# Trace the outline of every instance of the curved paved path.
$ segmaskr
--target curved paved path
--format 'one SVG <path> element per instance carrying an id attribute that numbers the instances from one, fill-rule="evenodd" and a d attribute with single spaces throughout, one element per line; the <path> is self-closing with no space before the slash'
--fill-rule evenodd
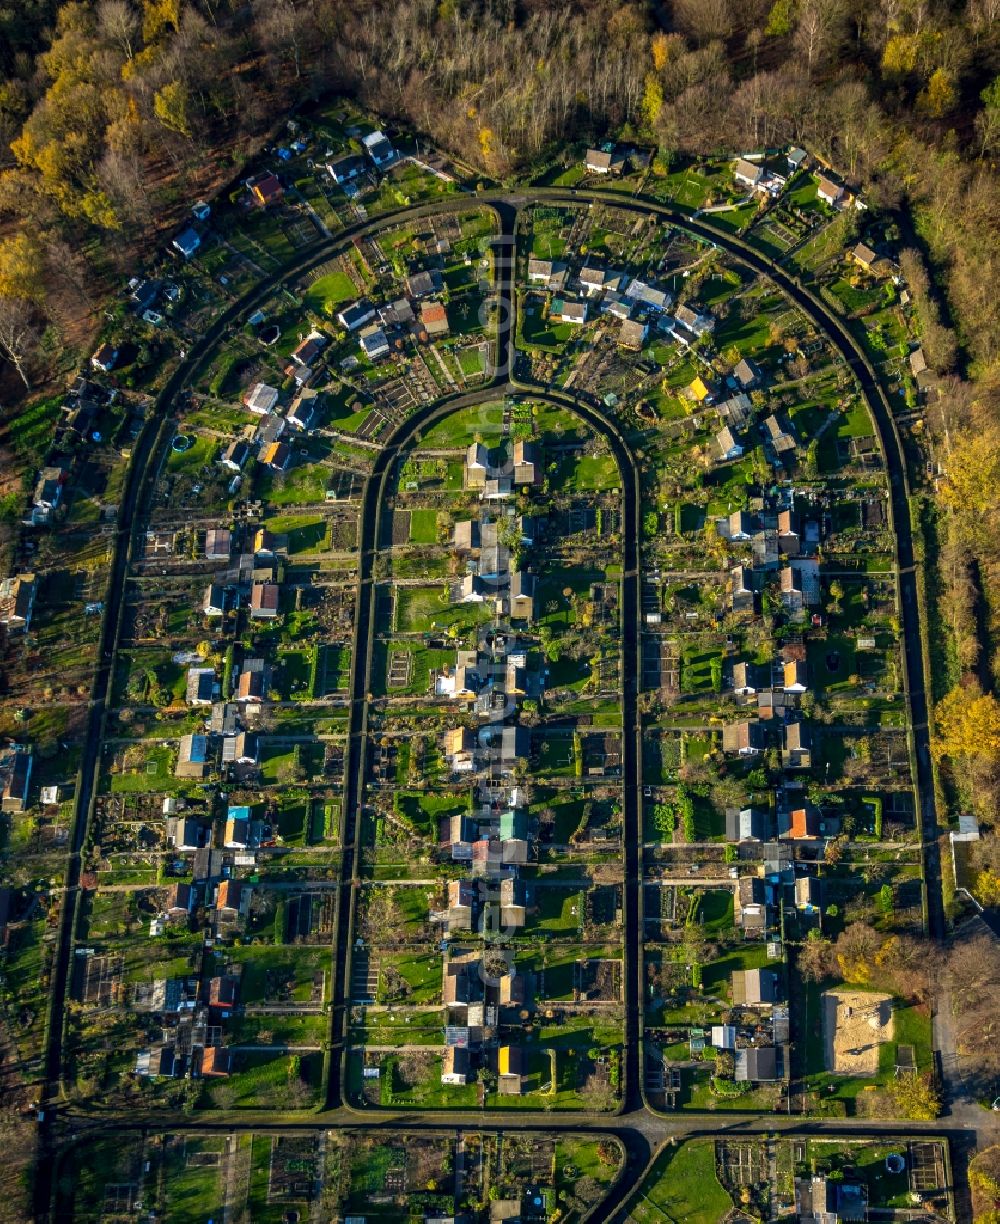
<path id="1" fill-rule="evenodd" d="M 487 402 L 515 389 L 512 384 L 492 385 L 476 392 L 429 405 L 403 421 L 387 439 L 364 489 L 362 504 L 358 602 L 356 612 L 345 778 L 344 811 L 354 813 L 353 835 L 344 850 L 338 926 L 331 1045 L 334 1054 L 329 1078 L 328 1106 L 343 1104 L 342 1071 L 348 1003 L 344 993 L 350 978 L 350 953 L 354 944 L 352 884 L 356 884 L 367 732 L 367 695 L 371 690 L 374 601 L 373 569 L 387 482 L 396 464 L 421 431 L 436 420 L 458 410 Z M 534 390 L 531 397 L 569 408 L 607 440 L 618 463 L 623 489 L 623 579 L 622 583 L 623 717 L 623 810 L 625 849 L 626 1058 L 625 1077 L 625 1108 L 634 1109 L 641 1107 L 640 1062 L 641 963 L 638 956 L 641 859 L 641 757 L 638 712 L 639 568 L 638 563 L 639 481 L 634 457 L 618 426 L 595 408 L 562 394 Z"/>
<path id="2" fill-rule="evenodd" d="M 34 1190 L 36 1219 L 48 1219 L 60 1134 L 56 1124 L 63 1074 L 63 1023 L 79 892 L 81 853 L 93 805 L 113 658 L 121 622 L 126 573 L 152 490 L 151 479 L 168 433 L 164 419 L 229 329 L 269 297 L 278 286 L 297 281 L 356 238 L 416 218 L 484 206 L 494 209 L 502 225 L 495 242 L 499 315 L 496 371 L 493 382 L 471 397 L 457 396 L 418 411 L 388 438 L 365 488 L 362 518 L 362 557 L 369 558 L 359 586 L 357 630 L 366 665 L 358 668 L 359 652 L 353 658 L 345 812 L 358 812 L 358 782 L 366 728 L 366 688 L 372 607 L 371 559 L 382 493 L 393 460 L 423 424 L 464 404 L 519 390 L 570 406 L 608 439 L 622 472 L 626 519 L 623 594 L 624 741 L 626 790 L 626 926 L 632 970 L 626 974 L 626 1102 L 619 1121 L 591 1115 L 537 1118 L 526 1114 L 425 1115 L 420 1123 L 405 1115 L 381 1114 L 373 1121 L 339 1107 L 305 1121 L 290 1119 L 282 1128 L 345 1126 L 479 1126 L 554 1131 L 568 1129 L 614 1131 L 626 1144 L 630 1170 L 593 1218 L 609 1218 L 635 1185 L 636 1171 L 648 1161 L 652 1144 L 678 1134 L 696 1134 L 706 1118 L 666 1118 L 642 1109 L 640 1084 L 641 958 L 637 957 L 641 897 L 638 824 L 641 765 L 636 699 L 638 694 L 638 484 L 629 445 L 596 402 L 510 382 L 513 326 L 516 315 L 513 286 L 514 227 L 518 209 L 528 202 L 597 203 L 656 217 L 719 247 L 760 274 L 770 277 L 828 336 L 856 376 L 876 428 L 889 477 L 892 520 L 895 531 L 904 655 L 924 841 L 930 931 L 939 940 L 944 934 L 937 824 L 930 767 L 928 706 L 924 684 L 924 654 L 908 502 L 909 492 L 902 442 L 873 367 L 841 319 L 786 270 L 739 239 L 654 201 L 615 193 L 526 187 L 520 195 L 501 192 L 469 194 L 384 214 L 301 251 L 293 262 L 223 311 L 168 382 L 157 401 L 157 418 L 146 426 L 135 448 L 121 505 L 89 722 L 82 758 L 81 781 L 52 980 L 50 1019 L 44 1062 L 44 1118 L 39 1128 L 40 1157 Z M 817 1122 L 713 1114 L 712 1135 L 723 1129 L 751 1134 L 777 1129 L 823 1133 L 891 1130 L 893 1125 Z M 207 1130 L 273 1124 L 273 1113 L 254 1123 L 241 1114 L 197 1121 L 170 1119 L 168 1126 Z M 336 974 L 331 1036 L 335 1050 L 343 1048 L 345 973 Z M 345 957 L 352 925 L 351 888 L 343 888 L 338 919 L 337 958 Z M 155 1127 L 168 1120 L 159 1114 L 143 1122 L 117 1119 L 97 1123 L 103 1128 Z M 341 1102 L 340 1058 L 331 1058 L 329 1104 Z M 354 883 L 356 836 L 344 853 L 344 881 Z M 66 1120 L 88 1127 L 84 1117 L 77 1114 Z M 993 1130 L 987 1114 L 979 1129 Z M 908 1124 L 906 1129 L 942 1131 Z"/>
<path id="3" fill-rule="evenodd" d="M 858 381 L 878 438 L 889 480 L 891 525 L 895 540 L 899 606 L 903 644 L 904 678 L 915 761 L 918 804 L 921 818 L 929 932 L 937 941 L 944 940 L 946 929 L 941 883 L 940 832 L 936 810 L 930 748 L 930 717 L 925 682 L 925 627 L 921 622 L 909 501 L 910 491 L 903 444 L 892 410 L 871 362 L 843 320 L 814 293 L 779 264 L 740 239 L 656 202 L 609 192 L 578 192 L 555 189 L 538 189 L 538 197 L 550 202 L 579 203 L 581 199 L 595 200 L 626 211 L 654 215 L 707 241 L 771 280 L 827 335 Z"/>

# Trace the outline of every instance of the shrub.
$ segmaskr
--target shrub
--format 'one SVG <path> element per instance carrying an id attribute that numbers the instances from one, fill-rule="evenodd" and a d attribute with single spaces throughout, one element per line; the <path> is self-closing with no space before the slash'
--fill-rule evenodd
<path id="1" fill-rule="evenodd" d="M 749 1094 L 753 1089 L 753 1085 L 746 1081 L 738 1082 L 733 1080 L 713 1077 L 711 1084 L 712 1091 L 715 1095 L 727 1097 L 738 1097 Z"/>
<path id="2" fill-rule="evenodd" d="M 691 842 L 696 840 L 694 805 L 693 800 L 686 787 L 682 783 L 678 788 L 678 803 L 685 840 Z"/>
<path id="3" fill-rule="evenodd" d="M 320 696 L 318 691 L 319 683 L 319 673 L 322 647 L 317 644 L 312 646 L 310 653 L 310 667 L 308 683 L 308 695 L 312 700 Z"/>

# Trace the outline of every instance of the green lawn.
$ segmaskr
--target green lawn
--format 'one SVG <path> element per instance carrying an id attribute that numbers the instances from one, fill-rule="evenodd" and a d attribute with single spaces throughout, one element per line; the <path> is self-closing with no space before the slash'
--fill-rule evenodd
<path id="1" fill-rule="evenodd" d="M 589 670 L 584 660 L 575 659 L 569 656 L 561 656 L 549 664 L 549 673 L 546 687 L 550 690 L 556 690 L 565 688 L 576 689 L 582 689 L 586 683 L 589 675 Z"/>
<path id="2" fill-rule="evenodd" d="M 540 306 L 532 303 L 524 312 L 520 338 L 525 346 L 553 350 L 561 348 L 570 338 L 577 329 L 575 324 L 564 322 L 558 322 L 552 319 L 543 319 Z"/>
<path id="3" fill-rule="evenodd" d="M 830 291 L 843 305 L 847 312 L 853 313 L 878 304 L 882 296 L 878 288 L 863 284 L 853 285 L 844 278 L 839 278 L 830 287 Z"/>
<path id="4" fill-rule="evenodd" d="M 166 1179 L 166 1224 L 185 1224 L 203 1219 L 206 1213 L 222 1209 L 222 1194 L 221 1173 L 223 1165 L 221 1155 L 225 1145 L 225 1139 L 212 1137 L 204 1139 L 187 1137 L 182 1146 L 172 1151 L 165 1167 Z"/>
<path id="5" fill-rule="evenodd" d="M 303 699 L 309 697 L 308 686 L 310 667 L 310 659 L 305 650 L 279 650 L 278 660 L 281 666 L 283 695 L 284 699 Z"/>
<path id="6" fill-rule="evenodd" d="M 712 736 L 698 736 L 692 735 L 683 732 L 684 753 L 687 760 L 692 761 L 701 761 L 713 751 L 714 745 Z"/>
<path id="7" fill-rule="evenodd" d="M 539 913 L 532 923 L 532 928 L 550 933 L 563 933 L 581 929 L 584 910 L 584 894 L 579 890 L 537 885 L 535 889 L 535 899 Z"/>
<path id="8" fill-rule="evenodd" d="M 729 889 L 712 889 L 704 892 L 699 896 L 696 917 L 706 934 L 717 937 L 733 930 L 734 894 Z"/>
<path id="9" fill-rule="evenodd" d="M 194 474 L 213 462 L 218 441 L 213 437 L 195 435 L 184 435 L 194 438 L 193 444 L 185 451 L 170 450 L 167 461 L 167 470 L 172 473 L 181 473 Z"/>
<path id="10" fill-rule="evenodd" d="M 240 1052 L 235 1057 L 233 1072 L 229 1079 L 211 1083 L 203 1081 L 203 1094 L 199 1104 L 211 1108 L 219 1108 L 217 1095 L 230 1099 L 234 1108 L 280 1109 L 312 1108 L 318 1098 L 322 1078 L 323 1056 L 319 1052 L 299 1055 L 283 1055 L 266 1052 Z M 289 1091 L 293 1081 L 301 1093 L 301 1100 L 293 1100 Z"/>
<path id="11" fill-rule="evenodd" d="M 684 692 L 693 693 L 721 692 L 722 670 L 722 648 L 703 649 L 696 647 L 685 647 L 682 654 L 681 679 L 681 687 Z"/>
<path id="12" fill-rule="evenodd" d="M 482 351 L 477 347 L 460 349 L 457 356 L 458 362 L 463 374 L 468 378 L 480 375 L 483 371 L 483 360 Z"/>
<path id="13" fill-rule="evenodd" d="M 590 1176 L 605 1184 L 609 1183 L 614 1177 L 618 1167 L 617 1160 L 611 1160 L 609 1155 L 600 1153 L 601 1143 L 595 1139 L 561 1137 L 558 1141 L 556 1152 L 556 1175 L 557 1189 L 562 1184 L 572 1185 L 576 1178 L 582 1176 Z"/>
<path id="14" fill-rule="evenodd" d="M 924 1072 L 931 1070 L 933 1055 L 932 1020 L 927 1010 L 912 1006 L 897 1006 L 893 1010 L 893 1040 L 885 1044 L 880 1051 L 880 1075 L 891 1076 L 894 1072 L 899 1045 L 908 1045 L 913 1047 L 918 1070 Z"/>
<path id="15" fill-rule="evenodd" d="M 540 232 L 535 232 L 532 236 L 532 247 L 531 251 L 532 257 L 544 259 L 560 259 L 565 254 L 566 242 L 558 236 L 558 230 L 547 229 Z"/>
<path id="16" fill-rule="evenodd" d="M 263 501 L 278 506 L 324 502 L 330 465 L 322 463 L 306 463 L 291 468 L 283 473 L 262 467 L 257 468 L 258 494 Z"/>
<path id="17" fill-rule="evenodd" d="M 589 430 L 576 414 L 563 406 L 546 403 L 531 405 L 531 415 L 536 433 L 544 443 L 550 440 L 556 442 L 583 441 L 589 434 Z"/>
<path id="18" fill-rule="evenodd" d="M 173 769 L 176 755 L 172 747 L 150 746 L 144 748 L 142 761 L 122 772 L 109 774 L 109 789 L 114 793 L 139 793 L 196 790 L 199 781 L 173 777 Z"/>
<path id="19" fill-rule="evenodd" d="M 652 189 L 656 195 L 666 199 L 672 199 L 678 206 L 692 211 L 702 207 L 711 194 L 721 203 L 718 181 L 686 168 L 675 171 L 661 179 L 653 180 Z"/>
<path id="20" fill-rule="evenodd" d="M 379 1001 L 404 1003 L 408 1005 L 436 1004 L 441 1002 L 442 982 L 442 960 L 440 952 L 434 951 L 401 953 L 382 957 L 378 993 Z M 405 983 L 401 997 L 391 989 L 392 969 Z"/>
<path id="21" fill-rule="evenodd" d="M 751 203 L 713 214 L 711 219 L 713 223 L 725 229 L 729 229 L 735 232 L 739 232 L 752 222 L 758 213 L 758 206 L 756 202 Z"/>
<path id="22" fill-rule="evenodd" d="M 837 430 L 838 436 L 846 438 L 862 438 L 874 436 L 874 430 L 871 418 L 866 408 L 861 403 L 855 403 L 841 419 Z"/>
<path id="23" fill-rule="evenodd" d="M 766 947 L 762 944 L 747 944 L 740 947 L 732 949 L 704 966 L 702 974 L 703 987 L 706 993 L 721 993 L 728 996 L 731 988 L 731 977 L 733 972 L 743 969 L 762 968 L 766 966 L 780 971 L 780 964 L 769 965 Z"/>
<path id="24" fill-rule="evenodd" d="M 572 491 L 594 491 L 620 488 L 621 482 L 617 464 L 612 455 L 595 456 L 571 455 L 562 460 L 557 469 L 553 482 L 553 487 L 559 490 Z"/>
<path id="25" fill-rule="evenodd" d="M 437 540 L 437 511 L 433 509 L 414 509 L 410 515 L 410 527 L 409 534 L 410 542 L 416 544 L 435 544 Z"/>
<path id="26" fill-rule="evenodd" d="M 733 1203 L 716 1176 L 715 1145 L 713 1140 L 687 1141 L 677 1149 L 668 1147 L 658 1156 L 640 1191 L 640 1197 L 631 1210 L 632 1218 L 642 1224 L 651 1224 L 665 1220 L 678 1224 L 719 1224 L 732 1209 Z"/>
<path id="27" fill-rule="evenodd" d="M 357 297 L 357 291 L 349 276 L 345 273 L 339 271 L 320 278 L 313 283 L 306 292 L 304 301 L 307 307 L 318 313 L 332 314 L 339 304 Z"/>
<path id="28" fill-rule="evenodd" d="M 855 637 L 833 633 L 824 641 L 810 642 L 807 649 L 807 660 L 811 682 L 820 691 L 850 690 L 852 686 L 851 678 L 856 673 L 856 642 Z"/>
<path id="29" fill-rule="evenodd" d="M 461 1086 L 442 1085 L 440 1081 L 441 1058 L 435 1055 L 428 1060 L 424 1072 L 411 1078 L 402 1071 L 399 1057 L 383 1055 L 381 1059 L 381 1105 L 405 1108 L 423 1108 L 474 1107 L 478 1102 L 478 1087 L 474 1083 Z M 360 1054 L 352 1054 L 349 1060 L 349 1080 L 356 1100 L 360 1096 Z"/>
<path id="30" fill-rule="evenodd" d="M 277 816 L 277 829 L 283 843 L 291 845 L 301 845 L 307 840 L 309 808 L 309 803 L 306 795 L 298 795 L 288 791 L 283 791 Z"/>
<path id="31" fill-rule="evenodd" d="M 320 743 L 306 743 L 277 745 L 273 743 L 262 748 L 260 764 L 262 778 L 266 783 L 288 785 L 290 778 L 295 777 L 292 771 L 297 759 L 307 778 L 317 770 L 323 760 L 323 748 Z M 288 797 L 288 791 L 283 797 Z"/>
<path id="32" fill-rule="evenodd" d="M 604 581 L 607 576 L 603 570 L 585 568 L 581 566 L 571 570 L 561 569 L 544 576 L 539 584 L 536 606 L 542 610 L 539 620 L 553 626 L 562 625 L 568 627 L 573 626 L 578 622 L 574 604 L 581 597 L 586 597 L 592 583 Z"/>
<path id="33" fill-rule="evenodd" d="M 395 807 L 398 814 L 406 819 L 422 836 L 436 840 L 438 823 L 442 818 L 460 814 L 468 810 L 468 796 L 462 794 L 423 792 L 397 790 L 395 797 Z"/>
<path id="34" fill-rule="evenodd" d="M 477 289 L 469 289 L 457 295 L 453 294 L 450 299 L 447 312 L 451 333 L 456 336 L 478 334 L 484 331 L 482 319 L 483 298 Z"/>
<path id="35" fill-rule="evenodd" d="M 490 610 L 488 603 L 472 604 L 450 604 L 442 585 L 432 587 L 399 587 L 396 594 L 397 619 L 395 628 L 401 632 L 428 632 L 432 629 L 453 626 L 460 631 L 464 628 L 474 626 L 489 618 Z"/>
<path id="36" fill-rule="evenodd" d="M 491 445 L 500 438 L 503 418 L 503 404 L 499 401 L 491 401 L 451 413 L 438 420 L 425 431 L 420 439 L 419 447 L 431 449 L 466 448 L 478 438 Z"/>
<path id="37" fill-rule="evenodd" d="M 331 644 L 319 647 L 321 652 L 319 671 L 320 680 L 317 686 L 316 696 L 324 696 L 347 687 L 350 678 L 351 650 L 350 646 Z"/>
<path id="38" fill-rule="evenodd" d="M 698 505 L 686 502 L 679 505 L 679 511 L 675 516 L 679 521 L 679 528 L 681 532 L 688 533 L 699 531 L 703 528 L 706 516 L 704 508 Z"/>
<path id="39" fill-rule="evenodd" d="M 267 528 L 276 534 L 286 535 L 289 555 L 320 551 L 326 546 L 327 520 L 323 515 L 290 515 L 268 519 Z"/>
<path id="40" fill-rule="evenodd" d="M 789 192 L 785 198 L 791 205 L 801 208 L 813 204 L 817 201 L 818 181 L 811 175 L 800 181 L 794 189 Z"/>
<path id="41" fill-rule="evenodd" d="M 227 951 L 232 959 L 242 963 L 240 999 L 243 1004 L 288 1001 L 300 1003 L 308 1002 L 312 995 L 314 976 L 320 972 L 329 973 L 329 949 L 318 946 L 293 946 L 278 944 L 257 943 L 235 947 Z"/>

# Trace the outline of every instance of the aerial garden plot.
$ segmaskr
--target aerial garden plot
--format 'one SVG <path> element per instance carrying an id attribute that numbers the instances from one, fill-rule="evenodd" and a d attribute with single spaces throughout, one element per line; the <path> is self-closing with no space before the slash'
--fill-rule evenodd
<path id="1" fill-rule="evenodd" d="M 399 460 L 399 478 L 384 500 L 379 524 L 384 560 L 374 594 L 373 698 L 368 709 L 366 793 L 361 836 L 364 879 L 357 895 L 350 983 L 352 1007 L 348 1081 L 357 1101 L 384 1107 L 613 1108 L 620 1097 L 623 986 L 620 650 L 620 478 L 605 445 L 569 409 L 514 397 L 439 416 Z M 408 478 L 430 455 L 462 468 L 462 487 L 449 490 Z"/>
<path id="2" fill-rule="evenodd" d="M 320 501 L 307 516 L 234 516 L 224 507 L 199 521 L 155 505 L 125 595 L 108 722 L 85 868 L 88 891 L 79 917 L 85 941 L 74 959 L 70 989 L 75 1002 L 67 1036 L 78 1091 L 100 1085 L 108 1105 L 137 1090 L 167 1103 L 201 1108 L 304 1107 L 322 1099 L 324 1052 L 328 1044 L 336 879 L 339 874 L 346 690 L 352 640 L 357 512 Z M 184 1081 L 185 1069 L 201 1067 L 197 1079 Z"/>
<path id="3" fill-rule="evenodd" d="M 457 1205 L 474 1218 L 490 1218 L 491 1205 L 532 1204 L 540 1220 L 559 1209 L 563 1220 L 578 1221 L 598 1203 L 620 1171 L 624 1153 L 614 1136 L 595 1133 L 586 1137 L 471 1134 L 458 1141 L 449 1130 L 367 1133 L 347 1128 L 323 1135 L 247 1131 L 233 1138 L 162 1133 L 122 1143 L 99 1141 L 83 1146 L 68 1166 L 60 1204 L 67 1218 L 90 1222 L 145 1209 L 174 1224 L 192 1224 L 210 1214 L 246 1209 L 255 1221 L 279 1224 L 317 1212 L 324 1219 L 363 1215 L 376 1220 L 439 1218 Z"/>
<path id="4" fill-rule="evenodd" d="M 619 1186 L 626 1151 L 612 1134 L 532 1131 L 552 1112 L 624 1129 L 666 1111 L 693 1128 L 719 1112 L 752 1127 L 777 1110 L 856 1121 L 934 1117 L 932 1016 L 916 950 L 933 901 L 925 869 L 892 484 L 865 390 L 830 330 L 761 269 L 787 267 L 811 286 L 877 368 L 895 410 L 915 405 L 922 385 L 887 228 L 860 227 L 826 174 L 797 157 L 656 167 L 636 149 L 597 148 L 516 198 L 463 175 L 343 105 L 316 112 L 306 134 L 275 147 L 234 195 L 177 235 L 168 262 L 137 284 L 72 401 L 37 418 L 115 440 L 40 466 L 33 572 L 4 582 L 2 600 L 19 664 L 3 691 L 1 765 L 11 853 L 29 856 L 34 884 L 7 889 L 6 987 L 17 992 L 19 1058 L 54 1065 L 61 1109 L 156 1111 L 163 1122 L 140 1143 L 99 1143 L 59 1181 L 66 1210 L 85 1220 L 155 1211 L 169 1222 L 228 1216 L 241 1203 L 255 1220 L 354 1217 L 578 1219 Z M 765 1163 L 756 1139 L 688 1142 L 657 1154 L 631 1210 L 635 1220 L 711 1220 L 856 1205 L 899 1210 L 917 1193 L 947 1204 L 948 1161 L 936 1142 L 868 1141 L 781 1141 Z M 66 1011 L 46 1034 L 43 991 L 64 979 Z M 68 845 L 79 863 L 59 941 L 59 904 Z M 620 192 L 592 189 L 621 156 Z M 389 1110 L 419 1126 L 394 1136 Z M 724 234 L 750 244 L 728 254 Z"/>
<path id="5" fill-rule="evenodd" d="M 949 1175 L 947 1143 L 934 1138 L 918 1142 L 901 1135 L 882 1134 L 877 1140 L 861 1137 L 852 1140 L 778 1139 L 769 1147 L 743 1139 L 689 1140 L 677 1146 L 666 1146 L 656 1158 L 642 1184 L 630 1216 L 639 1224 L 668 1220 L 720 1224 L 736 1210 L 754 1218 L 791 1219 L 828 1213 L 836 1219 L 864 1218 L 870 1210 L 891 1219 L 917 1203 L 936 1219 L 954 1220 L 955 1206 Z"/>
<path id="6" fill-rule="evenodd" d="M 884 1091 L 900 1073 L 926 1077 L 930 1059 L 929 1010 L 890 972 L 852 982 L 843 957 L 801 972 L 796 947 L 825 946 L 861 922 L 886 949 L 897 935 L 924 929 L 924 889 L 908 735 L 890 504 L 882 457 L 859 386 L 830 341 L 769 282 L 712 246 L 609 203 L 588 207 L 536 205 L 521 218 L 518 274 L 524 286 L 517 317 L 526 375 L 598 399 L 641 438 L 644 452 L 640 673 L 643 741 L 645 1091 L 653 1107 L 701 1110 L 781 1108 L 790 1098 L 828 1114 L 887 1108 Z M 878 289 L 879 259 L 855 251 L 833 292 L 846 309 L 868 314 L 890 297 Z M 783 224 L 813 242 L 838 214 L 817 195 L 825 180 L 799 175 Z M 834 1056 L 838 990 L 879 1027 L 856 1060 Z M 580 485 L 588 479 L 583 461 L 559 467 Z M 816 1027 L 822 1009 L 832 1016 L 826 1052 Z M 873 992 L 868 1006 L 850 992 Z"/>
<path id="7" fill-rule="evenodd" d="M 571 369 L 621 412 L 623 389 L 642 379 L 628 406 L 651 460 L 644 485 L 641 679 L 643 696 L 646 1088 L 652 1103 L 669 1109 L 777 1108 L 807 1065 L 823 1068 L 822 1051 L 811 1047 L 790 945 L 816 938 L 834 938 L 851 922 L 870 921 L 884 934 L 922 929 L 922 874 L 909 759 L 887 486 L 872 425 L 847 368 L 786 300 L 718 252 L 700 253 L 692 269 L 681 267 L 658 283 L 674 311 L 649 328 L 638 357 L 627 355 L 628 319 L 612 341 L 614 303 L 593 322 L 594 341 Z M 858 1088 L 845 1066 L 832 1067 L 831 1107 L 854 1112 Z M 927 1069 L 929 1013 L 924 1012 L 913 1070 Z M 863 1074 L 891 1076 L 896 1065 L 890 1044 Z M 814 1106 L 812 1078 L 798 1083 Z M 660 245 L 644 253 L 664 268 Z"/>

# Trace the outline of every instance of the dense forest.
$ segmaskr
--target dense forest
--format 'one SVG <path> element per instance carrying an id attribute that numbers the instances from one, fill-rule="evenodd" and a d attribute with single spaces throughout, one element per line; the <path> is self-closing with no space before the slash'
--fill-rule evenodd
<path id="1" fill-rule="evenodd" d="M 1000 706 L 993 694 L 1000 657 L 1000 426 L 1000 190 L 994 158 L 1000 155 L 1000 0 L 669 0 L 653 5 L 595 0 L 376 0 L 350 5 L 340 0 L 10 0 L 0 11 L 0 346 L 8 359 L 1 396 L 9 405 L 44 378 L 54 352 L 87 350 L 102 299 L 195 198 L 230 181 L 293 107 L 334 91 L 350 91 L 377 113 L 432 136 L 443 147 L 499 181 L 558 149 L 559 142 L 615 132 L 656 145 L 660 167 L 687 156 L 796 142 L 805 145 L 862 189 L 872 210 L 891 210 L 899 220 L 907 247 L 900 260 L 919 312 L 924 350 L 943 392 L 926 413 L 931 478 L 921 493 L 929 578 L 935 602 L 940 755 L 963 800 L 992 822 L 1000 789 Z M 982 848 L 986 875 L 1000 883 L 989 840 Z"/>
<path id="2" fill-rule="evenodd" d="M 964 5 L 918 0 L 681 0 L 660 6 L 598 2 L 568 6 L 545 0 L 410 0 L 349 5 L 333 0 L 76 0 L 30 0 L 0 9 L 0 204 L 11 235 L 0 250 L 0 345 L 25 364 L 46 320 L 64 331 L 87 309 L 109 271 L 129 265 L 152 233 L 171 223 L 192 193 L 235 173 L 290 106 L 339 88 L 352 91 L 384 117 L 401 119 L 500 179 L 562 139 L 622 130 L 657 143 L 662 158 L 798 141 L 813 149 L 867 189 L 874 204 L 912 206 L 929 256 L 945 272 L 950 302 L 972 373 L 986 373 L 997 360 L 998 187 L 991 158 L 1000 146 L 1000 0 L 970 0 Z M 928 297 L 927 349 L 939 373 L 954 369 L 961 350 Z"/>
<path id="3" fill-rule="evenodd" d="M 518 5 L 509 0 L 344 4 L 337 0 L 150 0 L 32 1 L 0 9 L 0 165 L 3 175 L 2 207 L 35 237 L 5 249 L 0 283 L 4 298 L 39 300 L 54 273 L 88 279 L 65 249 L 86 254 L 88 239 L 117 235 L 101 254 L 124 259 L 204 177 L 220 167 L 234 173 L 288 106 L 337 88 L 350 89 L 383 115 L 403 119 L 500 178 L 559 139 L 627 128 L 656 142 L 665 157 L 802 140 L 871 190 L 877 203 L 896 204 L 904 198 L 926 212 L 925 236 L 934 258 L 949 266 L 950 287 L 972 358 L 989 366 L 998 340 L 989 264 L 995 257 L 996 181 L 988 159 L 1000 146 L 1000 0 L 970 0 L 964 8 L 925 0 L 676 0 L 672 6 L 600 3 L 565 6 L 537 0 Z M 954 356 L 945 342 L 938 365 L 951 365 Z"/>

